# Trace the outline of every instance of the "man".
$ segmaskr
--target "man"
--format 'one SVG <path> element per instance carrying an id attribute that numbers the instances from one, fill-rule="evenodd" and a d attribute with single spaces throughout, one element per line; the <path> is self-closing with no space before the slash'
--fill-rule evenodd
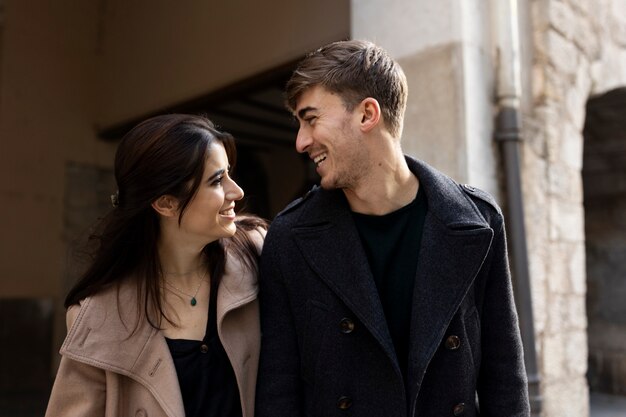
<path id="1" fill-rule="evenodd" d="M 309 154 L 321 178 L 321 185 L 287 207 L 274 221 L 267 236 L 261 260 L 261 305 L 262 345 L 257 394 L 257 417 L 335 416 L 382 417 L 476 416 L 513 417 L 529 416 L 525 369 L 511 286 L 502 213 L 490 195 L 456 182 L 420 161 L 403 155 L 400 143 L 407 92 L 406 79 L 399 65 L 377 46 L 365 41 L 344 41 L 328 45 L 306 56 L 286 86 L 287 103 L 300 124 L 296 142 L 297 151 Z"/>

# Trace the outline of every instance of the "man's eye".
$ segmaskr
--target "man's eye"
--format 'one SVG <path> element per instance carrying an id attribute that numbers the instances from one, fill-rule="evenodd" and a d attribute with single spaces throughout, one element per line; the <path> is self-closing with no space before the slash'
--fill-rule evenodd
<path id="1" fill-rule="evenodd" d="M 310 125 L 313 124 L 316 118 L 316 116 L 311 116 L 313 117 L 310 117 L 304 120 Z"/>

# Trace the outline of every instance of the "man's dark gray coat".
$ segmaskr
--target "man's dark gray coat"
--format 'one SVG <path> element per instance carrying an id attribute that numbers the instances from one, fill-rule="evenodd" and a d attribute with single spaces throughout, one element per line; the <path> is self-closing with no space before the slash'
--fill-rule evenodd
<path id="1" fill-rule="evenodd" d="M 267 235 L 261 261 L 261 309 L 262 343 L 257 392 L 256 417 L 320 417 L 343 416 L 370 417 L 428 417 L 455 416 L 524 417 L 530 415 L 521 343 L 512 293 L 502 213 L 490 195 L 470 187 L 460 185 L 422 162 L 407 158 L 410 169 L 418 178 L 427 198 L 428 204 L 416 274 L 412 309 L 408 377 L 403 380 L 376 288 L 343 191 L 315 189 L 288 207 L 276 217 Z"/>

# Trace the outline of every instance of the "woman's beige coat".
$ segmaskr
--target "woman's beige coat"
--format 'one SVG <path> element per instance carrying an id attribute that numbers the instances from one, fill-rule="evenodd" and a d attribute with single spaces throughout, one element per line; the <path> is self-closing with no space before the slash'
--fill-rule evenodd
<path id="1" fill-rule="evenodd" d="M 118 287 L 110 288 L 83 300 L 79 306 L 71 307 L 67 312 L 68 334 L 61 349 L 62 358 L 45 416 L 101 417 L 183 417 L 185 413 L 174 363 L 164 336 L 143 318 L 134 332 L 137 311 L 136 286 L 129 282 L 125 282 Z M 218 291 L 217 309 L 218 333 L 235 372 L 241 399 L 243 417 L 252 417 L 254 413 L 254 400 L 260 340 L 257 293 L 257 276 L 244 271 L 240 263 L 228 256 L 226 270 Z"/>

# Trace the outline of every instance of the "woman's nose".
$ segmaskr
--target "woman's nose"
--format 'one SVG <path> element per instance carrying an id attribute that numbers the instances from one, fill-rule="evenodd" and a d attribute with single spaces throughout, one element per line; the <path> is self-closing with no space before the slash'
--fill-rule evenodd
<path id="1" fill-rule="evenodd" d="M 226 194 L 226 198 L 233 201 L 237 201 L 242 199 L 244 195 L 244 191 L 243 190 L 234 180 L 230 179 L 229 184 L 229 189 L 228 189 Z"/>

